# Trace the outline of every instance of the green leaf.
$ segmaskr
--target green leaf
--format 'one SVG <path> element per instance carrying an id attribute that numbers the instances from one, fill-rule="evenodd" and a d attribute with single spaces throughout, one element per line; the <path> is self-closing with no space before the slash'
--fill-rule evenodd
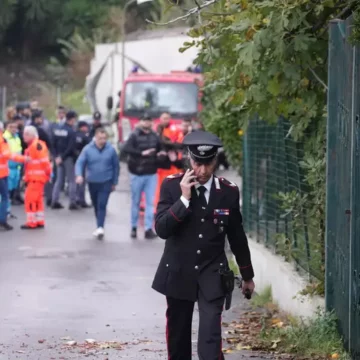
<path id="1" fill-rule="evenodd" d="M 279 95 L 281 91 L 281 87 L 279 82 L 277 78 L 274 78 L 268 82 L 267 90 L 271 93 L 269 94 L 271 94 L 275 96 Z"/>

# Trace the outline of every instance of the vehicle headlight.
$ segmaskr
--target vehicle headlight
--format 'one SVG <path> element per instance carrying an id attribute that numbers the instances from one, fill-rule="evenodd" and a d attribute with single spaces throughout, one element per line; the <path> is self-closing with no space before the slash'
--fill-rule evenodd
<path id="1" fill-rule="evenodd" d="M 131 124 L 129 119 L 127 118 L 122 118 L 121 125 L 122 123 L 122 135 L 124 142 L 125 140 L 126 142 L 130 135 L 132 130 L 131 128 Z"/>

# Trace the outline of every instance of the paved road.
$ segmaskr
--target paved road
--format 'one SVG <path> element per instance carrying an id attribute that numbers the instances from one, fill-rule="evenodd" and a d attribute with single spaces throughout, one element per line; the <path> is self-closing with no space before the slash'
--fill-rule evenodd
<path id="1" fill-rule="evenodd" d="M 21 207 L 15 207 L 14 211 L 19 218 L 11 222 L 17 228 L 12 232 L 0 234 L 0 360 L 29 359 L 33 360 L 66 359 L 80 359 L 89 356 L 99 359 L 166 359 L 164 337 L 165 315 L 165 301 L 162 296 L 151 290 L 151 281 L 164 245 L 163 240 L 147 241 L 143 240 L 141 231 L 139 240 L 131 240 L 129 236 L 129 216 L 130 200 L 127 175 L 125 173 L 117 190 L 110 199 L 105 242 L 100 242 L 92 238 L 91 234 L 95 226 L 92 209 L 73 212 L 67 210 L 47 211 L 47 226 L 45 230 L 26 232 L 19 229 L 24 217 Z M 87 339 L 94 339 L 98 341 L 116 341 L 124 344 L 122 350 L 107 349 L 105 345 L 102 349 L 84 349 L 78 346 L 67 349 L 63 345 L 72 339 L 82 344 Z M 248 358 L 247 354 L 239 354 L 226 359 L 237 359 Z M 194 344 L 196 339 L 196 333 L 194 329 Z"/>

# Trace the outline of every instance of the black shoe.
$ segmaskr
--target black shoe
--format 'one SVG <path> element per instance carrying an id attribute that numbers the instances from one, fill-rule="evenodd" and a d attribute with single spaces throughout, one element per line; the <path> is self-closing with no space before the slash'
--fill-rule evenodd
<path id="1" fill-rule="evenodd" d="M 19 227 L 23 230 L 34 230 L 39 228 L 37 226 L 33 227 L 26 224 L 22 225 Z"/>
<path id="2" fill-rule="evenodd" d="M 15 199 L 11 201 L 11 205 L 14 206 L 18 206 L 23 205 L 23 201 L 22 203 L 19 199 Z"/>
<path id="3" fill-rule="evenodd" d="M 52 201 L 51 199 L 50 199 L 46 201 L 46 205 L 49 207 L 51 207 Z"/>
<path id="4" fill-rule="evenodd" d="M 145 233 L 145 239 L 151 239 L 149 240 L 157 238 L 157 236 L 152 229 L 148 229 L 150 230 L 146 230 Z"/>
<path id="5" fill-rule="evenodd" d="M 69 210 L 79 210 L 79 206 L 75 203 L 73 203 L 69 205 Z"/>
<path id="6" fill-rule="evenodd" d="M 14 200 L 18 202 L 20 204 L 24 204 L 24 199 L 19 195 L 15 197 Z"/>
<path id="7" fill-rule="evenodd" d="M 6 223 L 0 223 L 0 229 L 2 229 L 6 231 L 10 231 L 14 229 L 13 228 L 10 224 Z"/>
<path id="8" fill-rule="evenodd" d="M 57 202 L 53 204 L 52 204 L 51 208 L 56 210 L 57 209 L 63 209 L 64 207 L 63 205 L 58 202 Z"/>
<path id="9" fill-rule="evenodd" d="M 136 228 L 132 228 L 131 233 L 131 238 L 133 238 L 133 239 L 137 238 L 137 229 Z"/>

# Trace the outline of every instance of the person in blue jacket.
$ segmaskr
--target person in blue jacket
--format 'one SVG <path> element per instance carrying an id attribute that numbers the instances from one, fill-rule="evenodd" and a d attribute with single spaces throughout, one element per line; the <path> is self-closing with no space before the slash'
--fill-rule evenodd
<path id="1" fill-rule="evenodd" d="M 120 167 L 117 154 L 113 146 L 108 142 L 107 133 L 102 127 L 96 130 L 94 140 L 87 145 L 82 151 L 76 163 L 75 169 L 76 177 L 76 182 L 80 185 L 84 183 L 84 179 L 83 174 L 86 173 L 86 178 L 91 198 L 95 212 L 97 227 L 93 235 L 100 240 L 104 238 L 104 227 L 107 205 L 110 194 L 115 188 L 118 182 Z"/>
<path id="2" fill-rule="evenodd" d="M 68 182 L 70 203 L 69 208 L 71 210 L 78 210 L 79 208 L 76 202 L 76 192 L 75 173 L 74 169 L 76 156 L 76 133 L 74 129 L 75 123 L 78 117 L 76 112 L 72 111 L 68 111 L 66 115 L 66 120 L 64 124 L 59 125 L 54 129 L 53 144 L 53 155 L 55 159 L 56 169 L 56 180 L 52 195 L 52 209 L 62 209 L 63 205 L 59 202 L 60 194 L 66 178 Z"/>

